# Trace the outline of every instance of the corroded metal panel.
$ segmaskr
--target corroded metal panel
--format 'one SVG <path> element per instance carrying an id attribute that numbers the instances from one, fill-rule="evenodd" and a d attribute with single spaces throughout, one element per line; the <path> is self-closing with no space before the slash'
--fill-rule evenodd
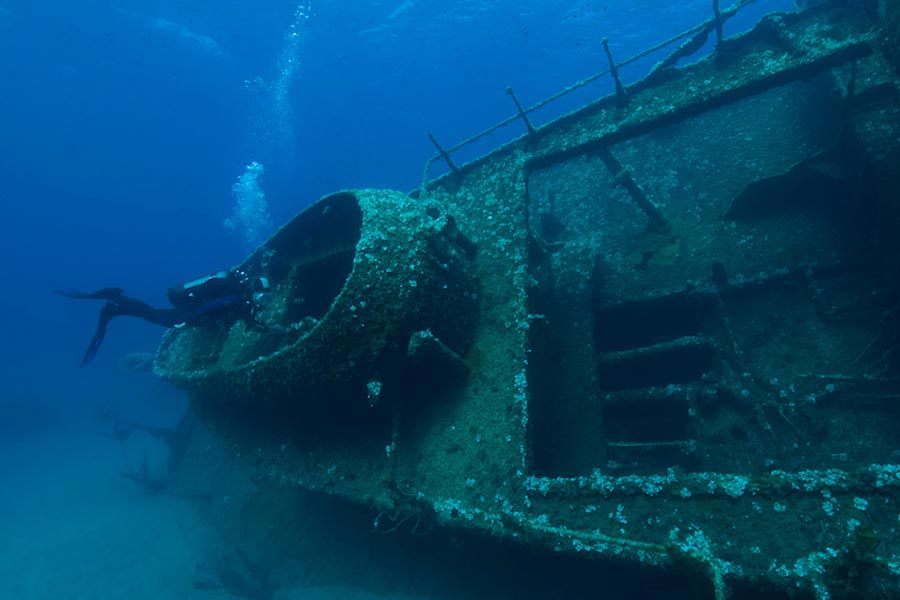
<path id="1" fill-rule="evenodd" d="M 898 98 L 895 73 L 880 52 L 868 17 L 840 4 L 801 14 L 768 16 L 754 31 L 723 43 L 716 54 L 685 68 L 661 70 L 628 89 L 629 102 L 608 98 L 580 109 L 424 186 L 415 195 L 373 191 L 346 192 L 322 199 L 271 238 L 242 266 L 274 280 L 276 301 L 265 316 L 273 330 L 178 331 L 166 337 L 157 359 L 157 372 L 193 392 L 195 403 L 224 439 L 277 483 L 342 496 L 399 522 L 465 528 L 552 551 L 704 573 L 722 598 L 731 584 L 760 583 L 811 590 L 823 598 L 858 568 L 886 586 L 900 577 L 898 426 L 893 406 L 900 390 L 897 249 Z"/>

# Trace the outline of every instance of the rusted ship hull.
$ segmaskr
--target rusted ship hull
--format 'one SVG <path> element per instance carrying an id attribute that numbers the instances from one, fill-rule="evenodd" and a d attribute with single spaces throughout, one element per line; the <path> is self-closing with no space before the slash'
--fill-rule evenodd
<path id="1" fill-rule="evenodd" d="M 723 42 L 713 55 L 685 68 L 666 66 L 622 94 L 588 105 L 426 185 L 412 195 L 375 191 L 347 192 L 326 198 L 300 215 L 249 258 L 244 268 L 272 279 L 278 299 L 265 318 L 279 333 L 256 333 L 239 324 L 226 331 L 177 331 L 166 338 L 157 357 L 156 372 L 191 391 L 199 410 L 225 440 L 279 484 L 337 495 L 378 511 L 479 531 L 552 551 L 704 573 L 719 598 L 735 583 L 805 590 L 824 598 L 863 569 L 876 584 L 896 591 L 900 577 L 900 469 L 896 401 L 900 392 L 899 260 L 900 107 L 895 67 L 869 14 L 839 3 L 800 14 L 769 16 L 750 33 Z"/>

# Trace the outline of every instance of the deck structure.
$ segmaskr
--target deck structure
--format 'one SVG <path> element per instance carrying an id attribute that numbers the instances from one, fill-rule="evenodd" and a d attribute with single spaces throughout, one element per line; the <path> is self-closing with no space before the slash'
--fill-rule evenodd
<path id="1" fill-rule="evenodd" d="M 179 330 L 166 335 L 156 360 L 156 373 L 189 390 L 203 420 L 272 482 L 336 496 L 372 508 L 382 529 L 403 522 L 473 530 L 536 548 L 659 569 L 693 570 L 706 576 L 717 599 L 726 597 L 732 584 L 805 591 L 824 599 L 865 571 L 867 584 L 896 590 L 900 580 L 900 265 L 900 107 L 895 42 L 879 27 L 897 16 L 895 5 L 880 19 L 850 1 L 766 17 L 751 32 L 721 40 L 713 54 L 685 67 L 675 66 L 684 49 L 639 82 L 543 126 L 534 126 L 516 99 L 526 135 L 460 167 L 442 147 L 451 171 L 410 194 L 372 190 L 339 192 L 303 211 L 248 258 L 242 267 L 273 281 L 275 300 L 264 317 L 271 331 L 254 331 L 239 323 L 227 329 Z"/>

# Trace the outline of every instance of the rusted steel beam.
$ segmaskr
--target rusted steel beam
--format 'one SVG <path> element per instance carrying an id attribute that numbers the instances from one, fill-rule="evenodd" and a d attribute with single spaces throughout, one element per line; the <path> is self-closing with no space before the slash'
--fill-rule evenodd
<path id="1" fill-rule="evenodd" d="M 428 132 L 428 136 L 430 140 L 436 148 L 441 156 L 448 166 L 454 173 L 459 174 L 460 170 L 455 164 L 452 159 L 450 155 L 439 143 L 431 132 Z"/>
<path id="2" fill-rule="evenodd" d="M 715 19 L 715 26 L 717 43 L 717 47 L 722 44 L 723 38 L 723 24 L 719 4 L 719 0 L 713 0 L 713 8 Z"/>
<path id="3" fill-rule="evenodd" d="M 654 229 L 661 230 L 667 230 L 669 226 L 667 220 L 659 208 L 645 193 L 628 170 L 624 169 L 621 163 L 612 153 L 607 146 L 600 149 L 599 156 L 611 173 L 616 183 L 623 186 L 637 206 L 645 213 Z"/>
<path id="4" fill-rule="evenodd" d="M 519 117 L 521 117 L 525 123 L 529 135 L 534 135 L 536 131 L 521 104 L 512 87 L 507 87 L 506 92 L 512 99 L 517 109 Z"/>
<path id="5" fill-rule="evenodd" d="M 621 80 L 617 66 L 612 56 L 607 38 L 603 38 L 602 43 L 603 47 L 609 63 L 609 71 L 614 80 L 617 100 L 620 105 L 624 105 L 628 103 L 629 97 L 624 85 Z"/>

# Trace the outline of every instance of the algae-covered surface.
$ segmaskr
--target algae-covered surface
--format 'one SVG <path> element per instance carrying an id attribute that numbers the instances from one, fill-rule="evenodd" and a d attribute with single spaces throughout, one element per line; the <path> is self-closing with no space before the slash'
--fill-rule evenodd
<path id="1" fill-rule="evenodd" d="M 168 335 L 157 357 L 156 372 L 191 391 L 196 408 L 230 453 L 251 464 L 270 494 L 246 510 L 287 514 L 297 488 L 369 509 L 376 532 L 430 534 L 439 546 L 450 531 L 489 536 L 544 557 L 676 575 L 708 597 L 777 590 L 817 596 L 895 595 L 900 584 L 900 424 L 895 406 L 900 393 L 900 279 L 897 272 L 900 147 L 897 71 L 868 12 L 840 3 L 797 14 L 768 16 L 751 32 L 723 42 L 714 54 L 690 66 L 665 69 L 630 87 L 628 100 L 608 97 L 564 117 L 408 194 L 373 190 L 340 192 L 310 207 L 259 248 L 242 266 L 273 281 L 275 301 L 264 316 L 268 330 L 180 331 Z M 186 468 L 198 472 L 215 459 L 195 450 Z"/>

